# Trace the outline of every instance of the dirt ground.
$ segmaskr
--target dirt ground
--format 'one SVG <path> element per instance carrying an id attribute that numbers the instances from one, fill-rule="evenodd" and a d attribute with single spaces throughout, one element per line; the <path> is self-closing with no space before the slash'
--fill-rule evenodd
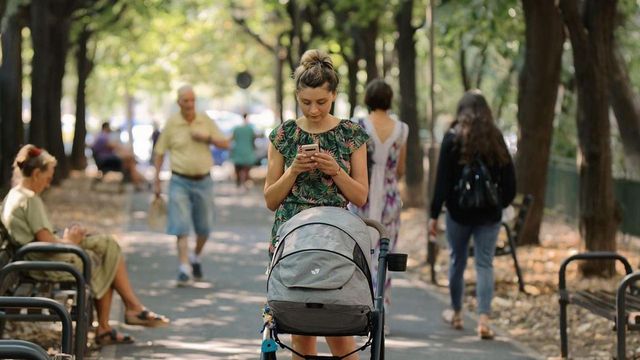
<path id="1" fill-rule="evenodd" d="M 494 326 L 501 332 L 512 337 L 550 358 L 560 356 L 558 321 L 559 304 L 557 294 L 558 270 L 562 260 L 581 249 L 580 238 L 575 228 L 560 221 L 550 221 L 548 216 L 541 230 L 541 246 L 518 247 L 518 257 L 524 274 L 528 296 L 519 292 L 511 258 L 507 256 L 497 258 L 494 262 L 496 282 L 496 292 L 493 304 Z M 123 228 L 126 214 L 124 210 L 126 193 L 118 193 L 117 184 L 99 184 L 99 191 L 91 191 L 88 178 L 76 173 L 60 187 L 53 187 L 43 194 L 53 225 L 61 228 L 73 222 L 79 222 L 88 227 L 91 232 L 111 232 Z M 615 334 L 612 330 L 612 323 L 578 308 L 569 306 L 569 347 L 571 357 L 575 359 L 611 359 L 615 351 Z M 426 212 L 422 209 L 407 209 L 402 212 L 402 226 L 400 234 L 399 251 L 410 253 L 409 271 L 428 282 L 430 277 L 426 263 Z M 19 338 L 35 341 L 45 346 L 55 347 L 59 340 L 55 331 L 42 332 L 43 326 L 39 324 L 21 323 L 9 324 L 5 338 L 20 333 Z M 617 280 L 587 280 L 577 277 L 577 266 L 572 266 L 568 275 L 568 284 L 577 288 L 599 286 L 611 288 Z M 640 261 L 638 249 L 639 239 L 619 237 L 619 251 L 630 259 L 632 266 L 637 266 Z M 474 289 L 475 275 L 471 258 L 466 274 L 467 281 L 465 307 L 467 311 L 475 311 Z M 437 275 L 439 284 L 446 284 L 447 251 L 442 251 L 438 257 Z M 640 358 L 640 338 L 632 332 L 627 342 L 629 358 Z M 447 294 L 447 287 L 432 287 L 437 291 Z"/>
<path id="2" fill-rule="evenodd" d="M 543 354 L 547 358 L 560 357 L 558 286 L 558 271 L 562 260 L 582 249 L 581 241 L 576 228 L 561 221 L 550 221 L 548 217 L 541 230 L 541 246 L 520 246 L 516 252 L 524 275 L 528 295 L 519 292 L 512 260 L 510 256 L 497 257 L 494 262 L 496 285 L 495 297 L 493 303 L 493 324 L 500 331 Z M 611 359 L 615 351 L 615 336 L 612 323 L 575 306 L 569 306 L 569 353 L 572 359 Z M 427 215 L 422 209 L 403 210 L 399 247 L 410 254 L 409 270 L 430 283 L 430 273 L 426 264 L 426 237 Z M 596 287 L 613 289 L 622 276 L 607 280 L 584 279 L 578 276 L 577 265 L 569 266 L 567 278 L 568 286 L 574 288 Z M 626 256 L 634 268 L 639 264 L 638 247 L 639 239 L 619 236 L 618 251 Z M 465 310 L 475 312 L 476 307 L 473 287 L 475 276 L 471 257 L 465 275 L 466 283 Z M 448 250 L 439 253 L 436 271 L 439 284 L 447 284 Z M 632 332 L 627 340 L 628 358 L 640 359 L 640 338 Z M 448 295 L 447 287 L 434 287 L 438 291 Z M 618 273 L 624 273 L 622 267 Z"/>

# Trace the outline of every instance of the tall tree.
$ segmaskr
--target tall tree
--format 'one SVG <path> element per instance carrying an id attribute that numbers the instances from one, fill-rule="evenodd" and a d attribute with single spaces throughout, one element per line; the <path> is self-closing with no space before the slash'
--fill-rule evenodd
<path id="1" fill-rule="evenodd" d="M 0 188 L 8 186 L 12 175 L 12 162 L 20 146 L 24 141 L 24 137 L 22 117 L 22 79 L 23 75 L 22 64 L 22 39 L 21 32 L 26 23 L 27 12 L 25 7 L 12 8 L 10 13 L 7 12 L 6 25 L 0 36 L 2 51 L 2 63 L 0 67 L 0 135 L 0 183 Z"/>
<path id="2" fill-rule="evenodd" d="M 635 91 L 630 79 L 626 63 L 617 45 L 617 41 L 613 43 L 610 59 L 610 70 L 611 74 L 610 79 L 611 103 L 617 123 L 624 150 L 624 154 L 629 171 L 631 176 L 640 177 L 640 97 Z"/>
<path id="3" fill-rule="evenodd" d="M 616 210 L 611 167 L 610 127 L 609 116 L 609 76 L 610 60 L 616 5 L 616 0 L 586 0 L 580 3 L 576 0 L 560 0 L 559 6 L 571 40 L 574 61 L 576 86 L 578 96 L 577 123 L 580 154 L 579 165 L 580 188 L 579 193 L 580 207 L 580 230 L 588 250 L 614 251 L 616 247 L 615 237 L 617 226 L 620 220 Z M 584 275 L 597 275 L 608 276 L 614 273 L 614 264 L 610 262 L 583 263 L 581 269 Z"/>
<path id="4" fill-rule="evenodd" d="M 547 176 L 547 165 L 549 161 L 554 116 L 561 70 L 561 62 L 564 39 L 564 27 L 560 13 L 553 0 L 522 0 L 526 26 L 525 61 L 519 77 L 518 109 L 518 121 L 520 128 L 516 169 L 519 192 L 533 195 L 534 202 L 529 211 L 528 219 L 522 231 L 521 244 L 539 244 L 539 232 L 543 214 L 545 189 Z"/>
<path id="5" fill-rule="evenodd" d="M 67 177 L 69 169 L 62 138 L 61 115 L 62 81 L 65 71 L 66 57 L 69 46 L 69 34 L 71 23 L 71 16 L 78 6 L 79 0 L 51 0 L 49 1 L 33 1 L 30 6 L 31 13 L 30 24 L 34 53 L 32 67 L 32 109 L 29 136 L 29 142 L 48 149 L 58 160 L 58 164 L 54 182 Z"/>
<path id="6" fill-rule="evenodd" d="M 108 1 L 84 3 L 85 7 L 74 16 L 74 22 L 77 26 L 74 42 L 76 47 L 75 51 L 76 69 L 77 73 L 76 108 L 73 144 L 69 161 L 72 169 L 84 169 L 87 163 L 85 152 L 86 145 L 85 140 L 87 132 L 86 125 L 86 89 L 88 79 L 94 67 L 96 43 L 90 41 L 95 34 L 114 26 L 126 11 L 128 5 L 113 0 Z"/>
<path id="7" fill-rule="evenodd" d="M 410 207 L 421 207 L 425 204 L 424 182 L 423 151 L 419 136 L 420 127 L 418 122 L 417 103 L 416 62 L 415 33 L 419 27 L 412 25 L 414 0 L 402 0 L 395 18 L 398 31 L 396 46 L 399 61 L 400 107 L 400 119 L 409 125 L 409 132 L 407 142 L 407 165 L 406 177 L 407 193 L 411 195 L 406 198 L 405 204 Z"/>

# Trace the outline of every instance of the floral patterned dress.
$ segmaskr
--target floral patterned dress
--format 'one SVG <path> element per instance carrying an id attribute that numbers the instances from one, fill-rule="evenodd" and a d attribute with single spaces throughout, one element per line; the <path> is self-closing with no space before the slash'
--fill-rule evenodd
<path id="1" fill-rule="evenodd" d="M 394 129 L 388 138 L 383 141 L 379 139 L 374 126 L 368 118 L 358 119 L 358 122 L 370 136 L 367 146 L 368 157 L 371 157 L 369 188 L 369 194 L 367 202 L 363 207 L 357 207 L 352 204 L 349 205 L 349 210 L 362 217 L 378 221 L 385 226 L 390 238 L 389 252 L 393 252 L 396 246 L 400 223 L 400 215 L 402 206 L 396 174 L 401 148 L 406 142 L 408 134 L 408 125 L 396 120 Z M 390 302 L 390 291 L 391 277 L 389 273 L 385 285 L 385 304 Z M 377 273 L 377 262 L 373 261 L 372 275 Z M 377 253 L 379 249 L 379 242 L 375 246 L 375 253 L 373 258 L 377 258 Z M 373 280 L 375 285 L 377 277 L 373 275 Z"/>
<path id="2" fill-rule="evenodd" d="M 349 120 L 341 120 L 337 126 L 323 133 L 316 134 L 307 132 L 298 127 L 295 120 L 288 120 L 272 131 L 269 138 L 276 149 L 283 155 L 286 167 L 291 166 L 301 145 L 317 143 L 321 151 L 329 152 L 337 161 L 339 165 L 346 173 L 350 175 L 351 165 L 351 154 L 362 146 L 369 138 L 368 134 L 356 123 Z M 319 169 L 303 173 L 298 176 L 290 192 L 277 209 L 271 235 L 271 242 L 275 246 L 277 240 L 276 235 L 278 229 L 281 225 L 299 212 L 309 208 L 320 206 L 332 206 L 346 208 L 348 201 L 334 182 L 331 176 L 323 174 Z"/>

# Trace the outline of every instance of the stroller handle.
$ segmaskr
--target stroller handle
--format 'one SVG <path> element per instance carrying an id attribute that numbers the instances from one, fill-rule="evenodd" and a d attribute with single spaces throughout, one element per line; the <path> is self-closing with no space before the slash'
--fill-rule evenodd
<path id="1" fill-rule="evenodd" d="M 381 223 L 377 221 L 372 219 L 364 218 L 363 220 L 367 226 L 369 226 L 377 230 L 380 236 L 380 238 L 387 238 L 388 240 L 388 234 L 386 229 Z"/>

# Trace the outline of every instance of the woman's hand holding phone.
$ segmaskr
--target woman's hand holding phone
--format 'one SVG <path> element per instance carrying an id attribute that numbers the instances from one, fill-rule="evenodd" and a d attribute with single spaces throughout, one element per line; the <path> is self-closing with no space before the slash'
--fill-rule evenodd
<path id="1" fill-rule="evenodd" d="M 310 144 L 306 145 L 302 145 L 299 150 L 291 166 L 291 171 L 293 171 L 296 175 L 305 172 L 315 169 L 317 164 L 311 157 L 314 154 L 318 153 L 318 144 Z"/>
<path id="2" fill-rule="evenodd" d="M 340 167 L 336 160 L 329 153 L 323 152 L 319 152 L 312 156 L 311 155 L 311 160 L 316 164 L 316 168 L 325 174 L 333 177 L 338 175 L 340 172 Z"/>

